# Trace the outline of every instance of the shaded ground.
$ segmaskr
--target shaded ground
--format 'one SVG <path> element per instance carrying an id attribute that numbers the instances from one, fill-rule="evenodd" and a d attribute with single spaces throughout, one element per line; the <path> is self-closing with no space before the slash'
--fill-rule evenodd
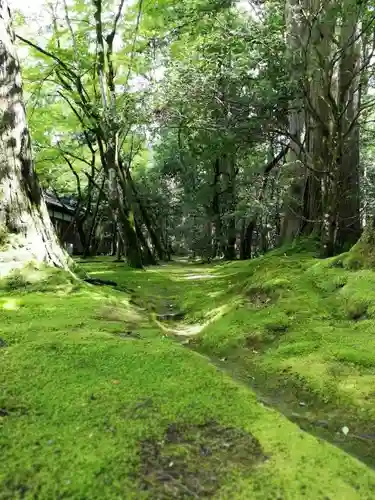
<path id="1" fill-rule="evenodd" d="M 152 498 L 209 498 L 215 495 L 225 481 L 227 471 L 235 467 L 245 475 L 250 476 L 254 466 L 267 459 L 258 440 L 248 432 L 228 427 L 223 427 L 213 421 L 198 425 L 188 425 L 170 424 L 161 440 L 143 440 L 141 446 L 142 484 L 144 489 L 152 494 Z M 185 462 L 188 455 L 190 466 Z"/>
<path id="2" fill-rule="evenodd" d="M 87 269 L 93 277 L 117 281 L 121 290 L 82 284 L 58 272 L 45 274 L 43 282 L 34 280 L 33 274 L 15 277 L 3 284 L 0 294 L 1 345 L 0 350 L 0 454 L 0 499 L 34 498 L 43 499 L 198 498 L 369 499 L 374 497 L 375 472 L 340 449 L 309 434 L 263 403 L 244 382 L 259 385 L 269 394 L 277 392 L 272 376 L 279 383 L 297 380 L 310 399 L 295 398 L 301 412 L 316 411 L 324 397 L 337 413 L 331 418 L 340 434 L 339 418 L 348 419 L 364 406 L 363 422 L 370 422 L 372 408 L 370 374 L 372 346 L 371 326 L 356 331 L 356 342 L 367 355 L 367 366 L 343 361 L 343 354 L 359 356 L 357 347 L 350 350 L 349 319 L 344 319 L 346 304 L 345 286 L 358 293 L 353 273 L 341 270 L 346 279 L 341 298 L 329 288 L 333 275 L 325 268 L 317 272 L 310 257 L 268 260 L 213 266 L 169 265 L 138 272 L 108 261 L 87 263 Z M 160 320 L 160 315 L 171 310 L 185 313 L 179 322 Z M 177 327 L 179 332 L 196 334 L 183 337 L 183 346 L 174 339 Z M 219 364 L 220 370 L 209 359 L 185 346 L 197 348 Z M 266 290 L 255 294 L 253 287 L 266 285 Z M 285 393 L 294 397 L 296 392 L 285 387 Z M 365 326 L 368 319 L 354 323 Z M 371 316 L 371 303 L 365 313 Z M 336 371 L 326 369 L 335 363 Z M 349 440 L 353 429 L 349 423 Z"/>

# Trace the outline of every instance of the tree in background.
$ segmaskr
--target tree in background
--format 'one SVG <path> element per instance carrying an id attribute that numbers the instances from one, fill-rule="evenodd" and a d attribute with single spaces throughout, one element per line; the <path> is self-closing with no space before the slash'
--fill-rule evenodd
<path id="1" fill-rule="evenodd" d="M 351 246 L 357 241 L 361 233 L 360 200 L 360 123 L 367 110 L 374 107 L 374 99 L 367 94 L 368 75 L 373 71 L 373 60 L 374 50 L 373 35 L 374 17 L 371 2 L 359 2 L 348 0 L 344 2 L 328 1 L 322 4 L 313 0 L 305 2 L 292 0 L 286 3 L 287 12 L 288 46 L 292 65 L 299 81 L 301 90 L 296 100 L 290 103 L 289 120 L 290 145 L 288 158 L 289 168 L 292 179 L 288 195 L 285 199 L 282 228 L 282 241 L 291 241 L 297 235 L 315 234 L 321 238 L 324 255 L 331 255 Z"/>

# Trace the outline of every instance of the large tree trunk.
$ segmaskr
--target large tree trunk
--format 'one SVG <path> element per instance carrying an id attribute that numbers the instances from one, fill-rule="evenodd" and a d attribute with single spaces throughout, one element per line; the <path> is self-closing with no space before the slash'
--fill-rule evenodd
<path id="1" fill-rule="evenodd" d="M 19 60 L 16 53 L 14 32 L 11 23 L 11 16 L 6 0 L 0 0 L 0 113 L 1 117 L 0 138 L 0 230 L 2 234 L 2 250 L 0 254 L 0 275 L 6 274 L 14 268 L 21 267 L 26 263 L 33 260 L 62 268 L 68 268 L 68 257 L 61 247 L 54 232 L 33 166 L 30 138 L 23 101 L 22 88 Z"/>
<path id="2" fill-rule="evenodd" d="M 332 0 L 327 0 L 322 10 L 319 0 L 309 0 L 305 3 L 310 12 L 308 25 L 310 36 L 306 39 L 305 55 L 306 74 L 304 79 L 307 135 L 305 162 L 308 170 L 305 194 L 305 213 L 304 234 L 309 235 L 313 233 L 321 237 L 323 253 L 328 253 L 332 229 L 332 203 L 333 195 L 331 178 L 332 174 L 332 150 L 333 146 L 332 131 L 334 130 L 333 121 L 335 107 L 332 102 L 335 84 L 335 77 L 332 71 L 332 64 L 333 39 L 336 27 L 337 10 L 333 8 Z"/>
<path id="3" fill-rule="evenodd" d="M 284 178 L 289 184 L 289 188 L 284 199 L 281 226 L 281 241 L 282 243 L 291 241 L 300 234 L 302 228 L 304 216 L 304 197 L 306 178 L 306 170 L 302 156 L 302 150 L 301 146 L 304 145 L 305 119 L 305 114 L 303 108 L 303 103 L 301 99 L 296 99 L 290 103 L 289 120 L 289 127 L 290 143 L 286 158 L 287 163 L 287 167 L 283 169 Z M 288 48 L 293 64 L 297 68 L 300 63 L 301 55 L 301 46 L 304 33 L 306 29 L 301 12 L 301 3 L 297 0 L 288 0 L 286 4 L 286 12 L 287 36 Z"/>
<path id="4" fill-rule="evenodd" d="M 359 27 L 361 12 L 361 6 L 349 1 L 345 2 L 343 24 L 341 28 L 341 47 L 343 47 L 343 53 L 339 70 L 338 99 L 338 104 L 341 120 L 341 134 L 340 149 L 337 155 L 338 164 L 337 181 L 339 196 L 337 202 L 337 218 L 336 251 L 339 252 L 346 249 L 356 243 L 361 234 L 360 213 L 359 170 L 360 166 L 359 143 L 360 133 L 358 119 L 360 109 L 361 89 L 360 84 L 361 40 Z"/>
<path id="5" fill-rule="evenodd" d="M 304 63 L 304 97 L 299 106 L 294 103 L 290 117 L 290 134 L 296 137 L 297 144 L 291 146 L 288 161 L 294 172 L 289 201 L 286 205 L 283 227 L 283 240 L 290 240 L 301 231 L 305 234 L 320 233 L 324 254 L 328 256 L 341 251 L 358 239 L 360 232 L 359 159 L 359 135 L 358 118 L 360 114 L 361 38 L 359 28 L 364 5 L 348 0 L 344 0 L 341 12 L 338 1 L 328 0 L 323 5 L 317 0 L 288 0 L 288 26 L 293 28 L 289 37 L 289 47 L 295 50 L 296 57 L 303 48 L 301 63 Z M 301 115 L 302 103 L 305 111 L 305 127 L 302 126 Z M 303 146 L 302 150 L 298 148 L 299 143 Z M 339 49 L 335 46 L 339 39 Z M 298 173 L 298 164 L 302 166 Z"/>
<path id="6" fill-rule="evenodd" d="M 125 175 L 119 163 L 119 131 L 116 106 L 115 83 L 115 74 L 112 57 L 113 51 L 113 41 L 115 36 L 117 21 L 111 34 L 105 37 L 103 32 L 102 15 L 102 0 L 93 0 L 95 11 L 94 17 L 95 21 L 97 49 L 97 75 L 99 83 L 103 108 L 105 112 L 103 113 L 105 127 L 98 123 L 97 132 L 97 137 L 102 145 L 100 149 L 101 159 L 108 182 L 109 202 L 112 213 L 117 215 L 117 224 L 120 237 L 124 246 L 127 263 L 133 268 L 142 268 L 142 258 L 139 243 L 134 225 L 134 218 L 132 209 L 126 198 L 128 194 L 127 184 Z M 120 17 L 124 2 L 121 2 L 118 13 Z M 101 133 L 106 129 L 105 135 Z M 106 44 L 106 51 L 104 45 L 104 40 Z"/>

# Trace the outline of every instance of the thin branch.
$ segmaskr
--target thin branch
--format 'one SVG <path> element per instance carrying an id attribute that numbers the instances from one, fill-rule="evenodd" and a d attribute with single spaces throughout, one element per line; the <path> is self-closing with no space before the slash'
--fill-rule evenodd
<path id="1" fill-rule="evenodd" d="M 131 56 L 128 69 L 127 75 L 125 81 L 125 85 L 129 84 L 128 83 L 135 55 L 135 48 L 136 40 L 140 23 L 141 15 L 142 14 L 143 0 L 139 0 L 137 16 L 136 21 L 136 26 L 134 32 L 134 36 L 132 45 Z"/>
<path id="2" fill-rule="evenodd" d="M 110 34 L 106 36 L 106 41 L 108 45 L 112 45 L 116 32 L 119 19 L 120 19 L 125 1 L 126 0 L 121 0 L 115 18 L 112 30 Z"/>
<path id="3" fill-rule="evenodd" d="M 75 34 L 71 24 L 68 8 L 66 0 L 63 0 L 64 6 L 65 19 L 69 29 L 70 33 L 71 33 L 73 48 L 76 59 L 78 60 L 78 51 Z"/>
<path id="4" fill-rule="evenodd" d="M 67 73 L 74 77 L 75 78 L 79 78 L 77 74 L 63 61 L 57 56 L 39 46 L 27 39 L 18 34 L 16 34 L 16 38 L 18 39 L 27 45 L 33 48 L 44 55 L 52 59 L 56 62 L 63 68 L 67 71 Z"/>

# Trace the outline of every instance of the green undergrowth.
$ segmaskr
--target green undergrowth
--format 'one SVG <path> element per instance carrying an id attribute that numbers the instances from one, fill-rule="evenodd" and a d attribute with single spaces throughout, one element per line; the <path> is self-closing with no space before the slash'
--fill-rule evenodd
<path id="1" fill-rule="evenodd" d="M 329 341 L 329 323 L 347 325 L 354 320 L 340 318 L 339 309 L 346 315 L 348 298 L 344 293 L 353 276 L 348 274 L 345 286 L 332 292 L 327 285 L 332 268 L 319 274 L 309 257 L 295 258 L 268 257 L 254 262 L 207 266 L 176 264 L 135 271 L 105 259 L 82 265 L 92 277 L 117 281 L 118 289 L 88 285 L 60 271 L 32 270 L 11 276 L 0 284 L 0 454 L 0 499 L 66 499 L 196 498 L 371 499 L 375 488 L 375 472 L 338 448 L 303 431 L 279 413 L 260 402 L 253 390 L 220 369 L 205 356 L 181 345 L 154 320 L 155 314 L 171 309 L 185 311 L 183 326 L 203 325 L 198 338 L 201 350 L 216 356 L 237 355 L 243 368 L 247 366 L 239 352 L 259 357 L 259 365 L 275 372 L 289 363 L 289 369 L 309 377 L 301 361 L 326 351 L 318 346 L 323 335 L 331 347 L 327 350 L 338 366 L 349 366 L 350 376 L 362 380 L 362 370 L 370 370 L 370 333 L 358 329 L 355 342 L 368 341 L 365 366 L 358 363 L 362 356 L 347 361 L 350 352 L 349 327 L 342 344 Z M 297 324 L 306 327 L 307 318 L 318 312 L 328 329 L 322 333 L 316 324 L 315 334 L 292 341 L 292 331 L 298 332 Z M 359 391 L 348 386 L 339 389 L 358 404 Z M 252 354 L 248 338 L 257 336 L 259 341 L 258 354 Z M 301 299 L 312 288 L 314 300 L 309 310 L 309 299 Z M 301 346 L 302 338 L 317 346 L 314 350 Z M 336 316 L 332 316 L 329 304 L 337 303 Z M 310 381 L 318 380 L 310 365 Z M 287 352 L 287 335 L 294 350 Z M 364 319 L 353 324 L 360 325 L 373 320 Z M 299 299 L 289 300 L 292 294 L 299 294 Z M 365 313 L 371 314 L 371 303 Z"/>

